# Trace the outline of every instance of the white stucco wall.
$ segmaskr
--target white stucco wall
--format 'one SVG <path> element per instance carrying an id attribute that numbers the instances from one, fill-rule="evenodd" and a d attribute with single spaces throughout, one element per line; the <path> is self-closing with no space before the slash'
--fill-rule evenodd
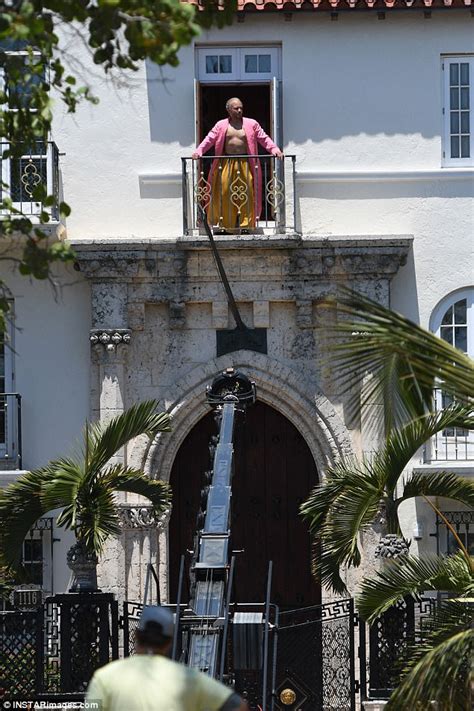
<path id="1" fill-rule="evenodd" d="M 245 23 L 203 33 L 199 43 L 280 43 L 282 52 L 282 100 L 284 150 L 297 155 L 299 224 L 305 236 L 414 235 L 413 253 L 393 281 L 390 303 L 427 327 L 432 310 L 443 296 L 474 281 L 473 215 L 474 172 L 441 168 L 442 101 L 440 55 L 474 53 L 474 41 L 469 10 L 456 12 L 434 12 L 428 21 L 421 12 L 388 13 L 385 21 L 378 20 L 376 13 L 341 14 L 336 23 L 326 14 L 294 12 L 292 22 L 286 22 L 284 14 L 246 15 Z M 194 47 L 183 49 L 178 69 L 144 66 L 134 75 L 124 75 L 114 82 L 105 78 L 77 42 L 69 47 L 68 57 L 75 56 L 73 71 L 88 82 L 93 71 L 93 91 L 100 99 L 99 106 L 84 104 L 73 117 L 57 106 L 53 136 L 61 152 L 61 176 L 64 198 L 74 210 L 66 225 L 70 239 L 176 238 L 182 233 L 180 162 L 194 147 Z M 89 412 L 89 357 L 90 297 L 88 287 L 75 271 L 60 276 L 65 285 L 57 301 L 49 286 L 7 273 L 5 280 L 16 299 L 16 389 L 24 395 L 24 467 L 33 468 L 69 450 Z M 411 536 L 414 508 L 408 507 L 404 515 L 407 535 Z M 66 572 L 62 563 L 57 590 L 64 589 Z M 144 184 L 143 176 L 155 176 L 153 183 Z"/>
<path id="2" fill-rule="evenodd" d="M 89 412 L 89 345 L 88 336 L 90 318 L 89 288 L 82 276 L 70 268 L 55 268 L 54 287 L 49 283 L 23 277 L 15 272 L 6 273 L 3 278 L 14 298 L 15 310 L 14 357 L 15 376 L 14 389 L 22 395 L 23 431 L 23 465 L 26 470 L 44 465 L 51 458 L 67 454 L 78 437 Z"/>
<path id="3" fill-rule="evenodd" d="M 23 455 L 22 469 L 29 470 L 42 466 L 55 457 L 71 454 L 89 414 L 89 356 L 90 300 L 88 283 L 70 267 L 54 267 L 54 284 L 25 277 L 3 263 L 0 275 L 14 298 L 13 364 L 15 377 L 11 388 L 22 395 Z M 54 526 L 53 561 L 54 569 L 51 577 L 51 563 L 50 532 L 44 532 L 44 586 L 49 592 L 52 579 L 55 592 L 66 591 L 70 572 L 65 564 L 65 555 L 73 540 L 72 533 Z M 0 471 L 0 487 L 6 485 L 18 476 L 12 471 Z M 48 516 L 56 516 L 57 512 L 51 512 Z"/>
<path id="4" fill-rule="evenodd" d="M 374 14 L 340 14 L 336 23 L 321 13 L 294 13 L 292 22 L 286 22 L 283 15 L 246 15 L 244 23 L 202 33 L 198 44 L 280 43 L 282 54 L 282 101 L 284 149 L 297 155 L 298 187 L 298 219 L 304 235 L 412 234 L 415 238 L 413 257 L 394 283 L 392 304 L 427 326 L 432 307 L 448 292 L 473 281 L 474 170 L 441 169 L 442 95 L 441 54 L 474 53 L 474 39 L 469 14 L 464 12 L 435 12 L 426 20 L 421 12 L 389 13 L 383 22 Z M 94 66 L 93 90 L 101 100 L 99 106 L 83 105 L 73 118 L 58 111 L 53 137 L 65 155 L 61 160 L 64 194 L 74 211 L 67 224 L 69 238 L 177 237 L 181 232 L 180 158 L 190 154 L 194 143 L 194 47 L 181 51 L 181 65 L 176 69 L 147 66 L 112 83 Z M 78 73 L 88 77 L 90 61 L 77 44 Z M 143 176 L 155 176 L 155 182 L 144 184 Z"/>

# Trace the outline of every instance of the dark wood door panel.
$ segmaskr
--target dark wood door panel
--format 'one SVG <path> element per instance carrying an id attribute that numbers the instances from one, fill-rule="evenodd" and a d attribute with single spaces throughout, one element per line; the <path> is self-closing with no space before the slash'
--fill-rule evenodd
<path id="1" fill-rule="evenodd" d="M 232 492 L 232 548 L 246 551 L 236 557 L 235 598 L 238 602 L 253 601 L 264 601 L 268 561 L 273 560 L 272 600 L 283 607 L 288 608 L 320 603 L 320 590 L 311 577 L 311 547 L 307 528 L 299 516 L 299 507 L 317 481 L 317 472 L 308 446 L 294 426 L 282 415 L 263 403 L 258 402 L 246 412 L 245 421 L 239 424 L 235 436 L 235 472 Z M 175 600 L 180 554 L 192 546 L 204 470 L 209 467 L 209 439 L 217 430 L 211 413 L 198 423 L 185 440 L 174 463 L 171 480 L 173 491 L 173 512 L 170 524 L 170 581 L 171 599 Z"/>

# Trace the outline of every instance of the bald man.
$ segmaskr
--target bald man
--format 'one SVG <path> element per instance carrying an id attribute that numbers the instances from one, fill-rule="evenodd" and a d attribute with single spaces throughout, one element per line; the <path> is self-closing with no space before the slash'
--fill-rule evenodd
<path id="1" fill-rule="evenodd" d="M 217 159 L 213 161 L 209 177 L 211 188 L 211 197 L 208 207 L 208 219 L 211 225 L 216 226 L 222 231 L 238 229 L 245 233 L 254 229 L 260 217 L 262 209 L 262 173 L 260 163 L 257 157 L 259 144 L 271 154 L 279 159 L 283 158 L 283 153 L 255 120 L 243 116 L 243 103 L 239 98 L 233 97 L 226 102 L 228 118 L 218 121 L 208 134 L 192 154 L 192 159 L 197 159 L 214 146 Z M 248 158 L 241 156 L 254 156 Z"/>

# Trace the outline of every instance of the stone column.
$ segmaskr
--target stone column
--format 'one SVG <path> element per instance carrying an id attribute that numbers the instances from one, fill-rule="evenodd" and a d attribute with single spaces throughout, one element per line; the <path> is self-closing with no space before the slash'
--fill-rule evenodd
<path id="1" fill-rule="evenodd" d="M 125 400 L 125 383 L 127 359 L 131 334 L 130 329 L 120 328 L 101 328 L 91 330 L 90 339 L 98 369 L 98 419 L 105 422 L 123 413 L 126 407 Z M 112 458 L 114 462 L 125 463 L 126 459 L 124 451 Z"/>
<path id="2" fill-rule="evenodd" d="M 131 339 L 131 331 L 127 326 L 127 283 L 115 282 L 92 282 L 92 328 L 90 334 L 92 366 L 95 377 L 95 387 L 93 384 L 93 418 L 105 422 L 123 413 L 127 406 L 125 389 L 128 352 Z M 126 596 L 127 586 L 127 573 L 124 562 L 126 544 L 125 537 L 121 536 L 108 541 L 101 557 L 98 572 L 99 587 L 106 592 L 114 592 L 121 600 Z M 127 464 L 127 455 L 125 447 L 110 460 L 111 464 Z M 126 494 L 121 494 L 116 497 L 121 502 L 126 503 Z"/>

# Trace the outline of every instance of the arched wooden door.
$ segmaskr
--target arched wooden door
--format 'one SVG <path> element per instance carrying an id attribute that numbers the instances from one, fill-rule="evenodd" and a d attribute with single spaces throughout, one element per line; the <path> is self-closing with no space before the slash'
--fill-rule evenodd
<path id="1" fill-rule="evenodd" d="M 273 560 L 272 601 L 287 609 L 320 603 L 320 589 L 311 576 L 311 546 L 307 528 L 298 513 L 300 505 L 318 480 L 315 464 L 306 442 L 296 429 L 284 416 L 265 404 L 257 402 L 240 421 L 235 438 L 235 472 L 232 489 L 232 550 L 245 550 L 236 557 L 235 600 L 239 602 L 251 602 L 264 601 L 268 561 Z M 176 599 L 180 555 L 191 548 L 195 529 L 203 473 L 209 466 L 209 437 L 217 432 L 212 412 L 196 425 L 183 443 L 174 462 L 171 478 L 173 493 L 173 511 L 170 523 L 170 589 L 172 601 Z"/>

